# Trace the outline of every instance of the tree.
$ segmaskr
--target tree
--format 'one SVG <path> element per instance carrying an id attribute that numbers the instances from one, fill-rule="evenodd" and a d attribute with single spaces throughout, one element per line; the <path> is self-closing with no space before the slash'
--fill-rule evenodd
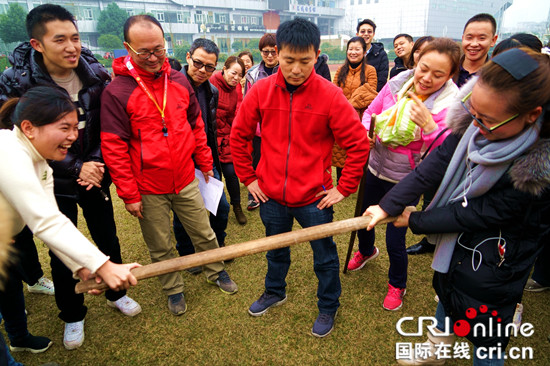
<path id="1" fill-rule="evenodd" d="M 105 10 L 101 11 L 98 21 L 97 30 L 101 35 L 105 35 L 109 34 L 117 36 L 119 39 L 123 39 L 123 27 L 126 20 L 129 17 L 127 12 L 119 7 L 114 3 L 110 3 Z"/>
<path id="2" fill-rule="evenodd" d="M 182 41 L 182 45 L 175 45 L 174 48 L 174 57 L 181 62 L 185 62 L 186 59 L 186 55 L 190 48 L 190 44 L 186 41 Z"/>
<path id="3" fill-rule="evenodd" d="M 102 34 L 98 39 L 98 46 L 103 49 L 111 51 L 115 49 L 122 49 L 123 45 L 122 41 L 118 36 L 110 34 Z"/>
<path id="4" fill-rule="evenodd" d="M 11 3 L 8 10 L 5 14 L 0 14 L 0 36 L 5 43 L 20 42 L 27 41 L 28 39 L 25 24 L 26 15 L 26 11 L 22 7 L 17 4 Z"/>

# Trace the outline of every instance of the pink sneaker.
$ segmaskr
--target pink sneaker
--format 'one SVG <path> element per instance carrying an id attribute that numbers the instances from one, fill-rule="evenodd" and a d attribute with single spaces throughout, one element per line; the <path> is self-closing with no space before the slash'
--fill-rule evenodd
<path id="1" fill-rule="evenodd" d="M 388 283 L 388 292 L 384 300 L 383 305 L 384 309 L 388 310 L 393 311 L 397 310 L 401 308 L 403 303 L 403 298 L 406 293 L 406 289 L 397 288 Z"/>
<path id="2" fill-rule="evenodd" d="M 350 261 L 348 264 L 348 271 L 353 272 L 351 271 L 356 271 L 362 269 L 366 264 L 368 262 L 378 257 L 379 253 L 379 248 L 375 247 L 372 255 L 368 256 L 363 256 L 360 252 L 360 251 L 355 252 L 354 256 Z"/>

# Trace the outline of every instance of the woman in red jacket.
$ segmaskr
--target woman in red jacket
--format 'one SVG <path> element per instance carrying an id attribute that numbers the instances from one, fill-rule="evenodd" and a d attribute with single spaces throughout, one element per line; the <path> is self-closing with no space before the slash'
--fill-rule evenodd
<path id="1" fill-rule="evenodd" d="M 244 76 L 245 66 L 242 60 L 235 56 L 230 56 L 226 61 L 222 71 L 213 75 L 210 81 L 219 90 L 219 98 L 216 116 L 217 124 L 217 135 L 219 156 L 228 191 L 230 196 L 230 200 L 238 223 L 242 225 L 246 224 L 247 219 L 242 210 L 240 195 L 240 184 L 234 169 L 229 142 L 231 127 L 241 100 L 237 86 L 240 86 L 240 81 Z"/>

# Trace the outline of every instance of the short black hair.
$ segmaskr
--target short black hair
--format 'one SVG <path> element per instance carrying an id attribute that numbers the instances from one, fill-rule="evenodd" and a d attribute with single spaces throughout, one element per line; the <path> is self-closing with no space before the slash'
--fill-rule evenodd
<path id="1" fill-rule="evenodd" d="M 175 58 L 170 58 L 172 57 L 168 58 L 168 61 L 172 69 L 176 70 L 177 71 L 181 71 L 182 67 L 181 63 Z"/>
<path id="2" fill-rule="evenodd" d="M 161 29 L 164 39 L 164 31 L 162 26 L 156 18 L 150 15 L 146 14 L 142 14 L 138 15 L 135 15 L 128 18 L 125 22 L 123 28 L 124 41 L 130 44 L 129 30 L 134 24 L 143 22 L 147 23 L 151 23 L 155 25 Z"/>
<path id="3" fill-rule="evenodd" d="M 408 35 L 410 34 L 401 33 L 401 34 L 396 35 L 393 40 L 393 44 L 399 38 L 403 37 L 407 39 L 409 42 L 413 42 L 414 41 L 412 36 Z"/>
<path id="4" fill-rule="evenodd" d="M 284 47 L 288 47 L 292 50 L 303 51 L 308 51 L 312 45 L 316 54 L 317 54 L 320 44 L 320 38 L 321 36 L 319 28 L 313 23 L 303 18 L 298 18 L 282 23 L 277 30 L 276 37 L 277 46 L 279 53 Z"/>
<path id="5" fill-rule="evenodd" d="M 57 121 L 67 114 L 76 110 L 76 106 L 66 92 L 54 87 L 46 86 L 39 86 L 31 88 L 27 91 L 19 98 L 12 98 L 5 102 L 0 109 L 0 124 L 1 128 L 12 129 L 13 125 L 20 126 L 23 120 L 29 120 L 33 126 L 42 126 L 50 124 Z"/>
<path id="6" fill-rule="evenodd" d="M 220 51 L 217 45 L 212 41 L 208 39 L 202 38 L 198 38 L 193 41 L 189 50 L 189 55 L 190 53 L 191 57 L 198 48 L 202 48 L 206 53 L 211 54 L 215 54 L 216 56 L 216 62 L 217 62 Z"/>
<path id="7" fill-rule="evenodd" d="M 372 26 L 374 34 L 376 31 L 376 25 L 372 20 L 368 19 L 363 19 L 362 21 L 358 23 L 356 30 L 356 33 L 359 33 L 360 27 L 363 25 L 367 24 L 371 26 Z"/>
<path id="8" fill-rule="evenodd" d="M 495 18 L 491 15 L 486 13 L 481 13 L 475 15 L 469 19 L 466 23 L 464 27 L 463 34 L 470 23 L 477 22 L 487 22 L 491 23 L 493 36 L 494 34 L 495 36 L 496 32 L 497 26 Z"/>
<path id="9" fill-rule="evenodd" d="M 26 17 L 26 28 L 29 39 L 36 39 L 42 42 L 42 38 L 46 32 L 45 24 L 49 22 L 57 20 L 62 21 L 71 21 L 78 30 L 74 16 L 68 10 L 61 6 L 52 4 L 44 4 L 30 10 Z"/>

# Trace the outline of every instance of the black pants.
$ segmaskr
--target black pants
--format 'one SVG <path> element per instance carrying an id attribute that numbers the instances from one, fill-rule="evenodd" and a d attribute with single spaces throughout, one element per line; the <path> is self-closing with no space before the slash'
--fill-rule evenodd
<path id="1" fill-rule="evenodd" d="M 112 203 L 108 189 L 103 190 L 110 199 L 106 202 L 96 187 L 87 192 L 84 187 L 79 187 L 79 199 L 57 196 L 56 198 L 60 211 L 68 217 L 77 226 L 78 211 L 77 204 L 81 207 L 90 233 L 93 240 L 101 251 L 115 263 L 122 263 L 119 242 L 116 232 Z M 65 322 L 75 322 L 83 320 L 87 312 L 83 294 L 75 294 L 75 286 L 78 281 L 72 278 L 72 273 L 55 254 L 50 251 L 52 276 L 55 288 L 55 299 L 60 312 L 59 317 Z M 125 295 L 126 291 L 118 291 L 108 290 L 104 293 L 109 301 L 115 301 Z"/>
<path id="2" fill-rule="evenodd" d="M 13 246 L 17 253 L 18 261 L 16 264 L 23 281 L 30 285 L 34 285 L 44 274 L 40 264 L 35 243 L 33 239 L 33 234 L 26 225 L 21 232 L 15 236 Z"/>
<path id="3" fill-rule="evenodd" d="M 241 201 L 240 192 L 240 183 L 235 171 L 233 163 L 221 163 L 221 166 L 226 185 L 230 198 L 230 205 L 240 205 Z"/>
<path id="4" fill-rule="evenodd" d="M 261 137 L 255 136 L 254 135 L 252 142 L 253 147 L 252 158 L 252 162 L 254 171 L 257 167 L 261 158 Z M 255 198 L 251 195 L 253 194 L 248 193 L 248 198 L 249 200 L 253 200 Z"/>

